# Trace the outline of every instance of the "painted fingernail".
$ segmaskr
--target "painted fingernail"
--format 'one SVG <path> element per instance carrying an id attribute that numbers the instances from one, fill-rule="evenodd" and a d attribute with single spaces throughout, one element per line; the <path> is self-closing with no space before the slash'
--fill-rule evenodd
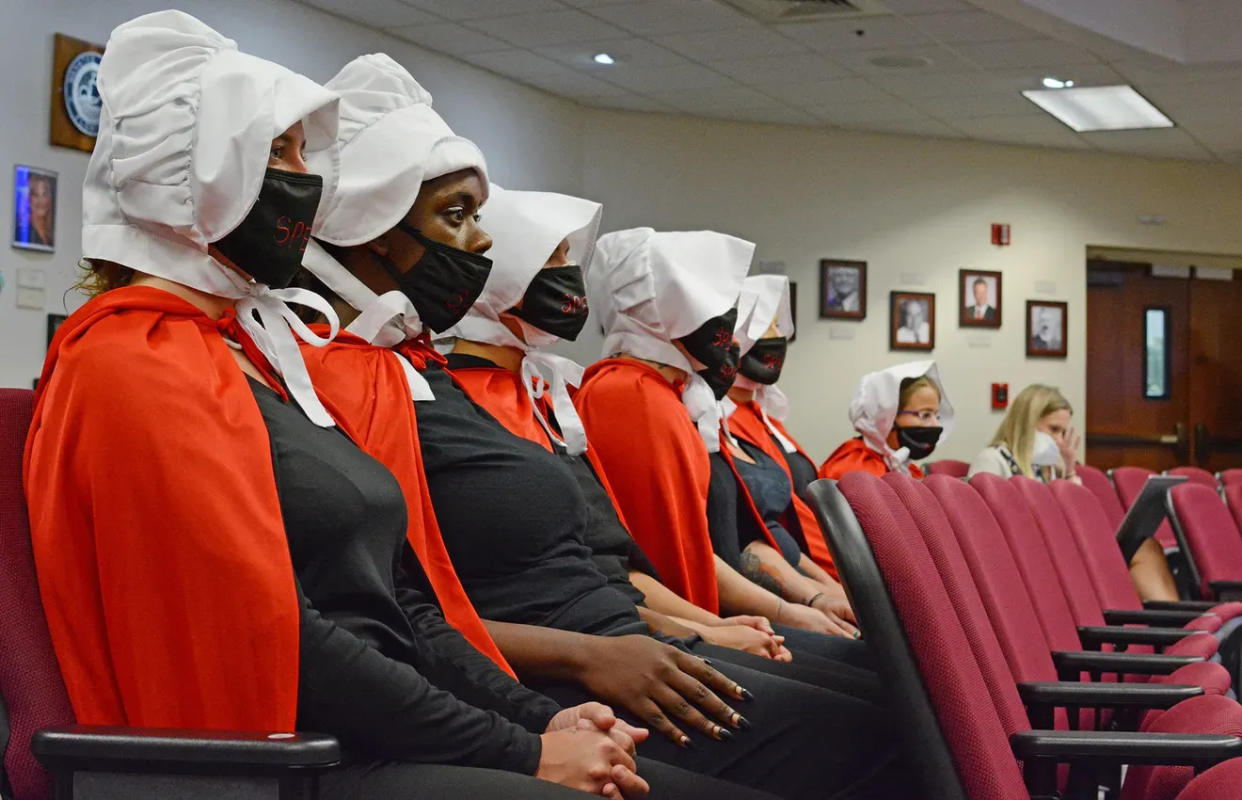
<path id="1" fill-rule="evenodd" d="M 856 630 L 853 634 L 853 638 L 856 639 L 860 639 L 862 635 L 860 631 Z"/>
<path id="2" fill-rule="evenodd" d="M 679 745 L 684 748 L 692 748 L 693 745 L 689 737 L 683 734 L 679 741 Z"/>
<path id="3" fill-rule="evenodd" d="M 738 692 L 738 696 L 742 699 L 748 701 L 752 701 L 754 698 L 753 694 L 744 688 L 739 685 L 737 688 Z"/>
<path id="4" fill-rule="evenodd" d="M 752 725 L 746 718 L 737 713 L 736 726 L 743 731 L 750 731 Z"/>
<path id="5" fill-rule="evenodd" d="M 716 738 L 721 741 L 726 742 L 730 742 L 734 739 L 733 734 L 722 726 L 716 726 Z"/>

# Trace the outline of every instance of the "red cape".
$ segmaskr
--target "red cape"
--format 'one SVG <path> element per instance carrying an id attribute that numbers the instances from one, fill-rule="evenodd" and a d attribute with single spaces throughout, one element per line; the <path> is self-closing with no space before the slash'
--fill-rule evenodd
<path id="1" fill-rule="evenodd" d="M 111 290 L 87 303 L 63 323 L 48 350 L 24 457 L 24 477 L 40 591 L 56 655 L 77 720 L 85 724 L 283 731 L 295 727 L 298 681 L 299 607 L 275 482 L 267 430 L 251 390 L 220 331 L 243 344 L 260 370 L 267 366 L 230 313 L 218 321 L 164 290 L 140 286 Z"/>
<path id="2" fill-rule="evenodd" d="M 331 414 L 359 447 L 386 466 L 395 476 L 407 501 L 407 538 L 430 581 L 446 620 L 475 647 L 513 677 L 514 674 L 475 610 L 459 580 L 443 542 L 425 478 L 416 419 L 416 407 L 411 397 L 403 368 L 389 349 L 375 346 L 351 334 L 343 333 L 325 347 L 302 346 L 302 352 L 316 390 Z M 418 368 L 423 368 L 428 360 L 443 360 L 424 343 L 405 343 L 398 348 Z"/>
<path id="3" fill-rule="evenodd" d="M 680 388 L 669 382 L 659 371 L 634 359 L 601 360 L 587 369 L 575 401 L 593 450 L 633 537 L 652 561 L 665 585 L 689 601 L 715 614 L 719 608 L 714 558 L 707 522 L 707 494 L 710 478 L 710 463 L 706 449 L 681 400 Z"/>
<path id="4" fill-rule="evenodd" d="M 758 405 L 754 401 L 738 406 L 728 421 L 729 430 L 735 435 L 758 447 L 784 469 L 792 483 L 793 478 L 780 445 L 774 440 L 763 421 Z M 820 526 L 813 510 L 795 491 L 792 498 L 793 510 L 807 547 L 807 553 L 814 561 L 836 579 L 837 572 Z M 789 441 L 793 441 L 779 421 L 773 420 L 774 424 Z M 813 464 L 798 444 L 793 442 L 799 453 Z M 786 525 L 786 529 L 793 530 L 792 525 Z"/>
<path id="5" fill-rule="evenodd" d="M 534 404 L 523 386 L 519 375 L 501 367 L 470 367 L 451 371 L 452 376 L 473 401 L 488 411 L 513 434 L 539 444 L 552 452 L 552 447 L 548 435 L 536 417 Z M 612 500 L 619 519 L 625 528 L 625 518 L 595 449 L 588 445 L 585 456 L 606 492 Z M 540 409 L 546 419 L 553 415 L 548 398 L 545 394 L 540 400 Z"/>
<path id="6" fill-rule="evenodd" d="M 818 473 L 820 478 L 838 479 L 848 472 L 865 471 L 881 477 L 890 471 L 881 454 L 868 447 L 859 436 L 848 440 L 838 447 L 820 467 Z M 911 477 L 921 479 L 925 476 L 918 464 L 910 463 L 909 468 Z"/>

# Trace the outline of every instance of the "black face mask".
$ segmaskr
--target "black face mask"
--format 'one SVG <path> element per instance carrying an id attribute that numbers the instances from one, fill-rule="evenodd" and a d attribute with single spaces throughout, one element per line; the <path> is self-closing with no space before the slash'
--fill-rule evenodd
<path id="1" fill-rule="evenodd" d="M 733 341 L 733 332 L 737 317 L 737 309 L 733 308 L 722 315 L 710 319 L 693 332 L 679 339 L 689 354 L 706 366 L 697 373 L 707 382 L 717 400 L 723 399 L 737 377 L 740 348 Z"/>
<path id="2" fill-rule="evenodd" d="M 574 341 L 585 325 L 589 311 L 581 266 L 543 267 L 525 290 L 520 308 L 513 308 L 510 313 L 541 330 L 565 340 Z"/>
<path id="3" fill-rule="evenodd" d="M 396 227 L 417 241 L 424 248 L 424 252 L 411 268 L 403 272 L 387 257 L 376 254 L 377 259 L 414 306 L 424 326 L 437 333 L 448 329 L 462 319 L 482 292 L 493 262 L 484 256 L 459 249 L 430 239 L 408 223 L 400 221 Z"/>
<path id="4" fill-rule="evenodd" d="M 277 289 L 288 288 L 299 271 L 323 190 L 323 179 L 319 175 L 291 172 L 268 167 L 257 200 L 247 215 L 235 229 L 213 244 L 227 259 L 253 277 L 256 281 Z"/>
<path id="5" fill-rule="evenodd" d="M 902 427 L 895 427 L 899 446 L 908 448 L 911 460 L 921 460 L 927 457 L 933 452 L 943 430 L 941 426 L 918 426 Z"/>
<path id="6" fill-rule="evenodd" d="M 780 376 L 786 355 L 788 340 L 784 336 L 759 339 L 741 360 L 739 371 L 741 375 L 759 384 L 770 385 L 776 383 Z"/>

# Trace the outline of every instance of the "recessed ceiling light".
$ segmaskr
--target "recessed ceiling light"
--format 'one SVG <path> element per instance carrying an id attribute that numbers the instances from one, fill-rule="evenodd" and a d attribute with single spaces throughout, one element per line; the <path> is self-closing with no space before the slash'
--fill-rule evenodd
<path id="1" fill-rule="evenodd" d="M 593 61 L 598 64 L 605 65 L 612 65 L 616 63 L 615 58 L 606 52 L 601 52 L 593 55 Z"/>
<path id="2" fill-rule="evenodd" d="M 900 69 L 922 68 L 931 66 L 933 62 L 930 58 L 918 56 L 898 55 L 882 55 L 869 58 L 868 63 L 881 68 Z"/>
<path id="3" fill-rule="evenodd" d="M 1043 86 L 1049 89 L 1055 89 L 1070 88 L 1075 85 L 1073 80 L 1062 80 L 1052 76 L 1048 76 L 1043 78 L 1042 82 Z"/>
<path id="4" fill-rule="evenodd" d="M 1162 128 L 1173 128 L 1175 123 L 1153 106 L 1149 101 L 1128 85 L 1070 88 L 1022 91 L 1024 96 L 1077 132 Z"/>

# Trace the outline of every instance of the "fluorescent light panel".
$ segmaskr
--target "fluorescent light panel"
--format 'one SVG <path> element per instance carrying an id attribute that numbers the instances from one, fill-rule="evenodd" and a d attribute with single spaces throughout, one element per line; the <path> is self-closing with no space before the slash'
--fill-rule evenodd
<path id="1" fill-rule="evenodd" d="M 1022 91 L 1024 96 L 1077 132 L 1162 128 L 1174 127 L 1174 123 L 1128 84 L 1115 86 L 1087 87 Z"/>

